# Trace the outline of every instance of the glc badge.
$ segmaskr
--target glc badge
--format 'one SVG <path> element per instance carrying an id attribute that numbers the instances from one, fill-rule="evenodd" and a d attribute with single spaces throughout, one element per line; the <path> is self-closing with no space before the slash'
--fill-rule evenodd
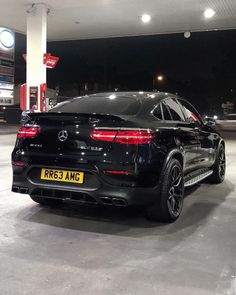
<path id="1" fill-rule="evenodd" d="M 65 130 L 61 130 L 58 134 L 58 139 L 63 142 L 67 140 L 68 136 L 68 132 Z"/>

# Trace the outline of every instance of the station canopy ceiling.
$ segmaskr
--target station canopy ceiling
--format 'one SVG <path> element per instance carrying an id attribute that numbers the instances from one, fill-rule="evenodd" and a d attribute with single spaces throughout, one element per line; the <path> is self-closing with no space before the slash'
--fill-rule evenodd
<path id="1" fill-rule="evenodd" d="M 157 34 L 178 33 L 188 31 L 202 31 L 211 30 L 236 29 L 236 0 L 48 0 L 42 1 L 40 0 L 33 3 L 44 3 L 48 5 L 50 9 L 50 13 L 48 17 L 48 40 L 65 40 L 84 39 L 146 35 Z M 26 0 L 0 0 L 0 26 L 11 28 L 17 32 L 26 33 L 26 11 L 33 2 Z M 206 19 L 203 14 L 206 8 L 210 8 L 215 11 L 215 15 L 210 19 Z M 149 23 L 142 23 L 141 16 L 146 13 L 153 17 Z"/>

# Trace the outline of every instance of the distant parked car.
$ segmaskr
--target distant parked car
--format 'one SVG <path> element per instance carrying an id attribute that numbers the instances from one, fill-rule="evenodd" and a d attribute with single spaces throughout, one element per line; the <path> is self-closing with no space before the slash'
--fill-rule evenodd
<path id="1" fill-rule="evenodd" d="M 225 118 L 220 120 L 216 120 L 217 127 L 221 130 L 226 131 L 236 131 L 236 114 L 227 114 Z"/>

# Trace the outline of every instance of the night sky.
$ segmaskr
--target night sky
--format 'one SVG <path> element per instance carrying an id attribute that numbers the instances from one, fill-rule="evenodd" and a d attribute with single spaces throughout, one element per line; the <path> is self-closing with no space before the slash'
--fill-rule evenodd
<path id="1" fill-rule="evenodd" d="M 96 91 L 113 90 L 117 88 L 121 90 L 151 90 L 154 74 L 164 74 L 165 82 L 156 83 L 158 90 L 176 93 L 188 99 L 203 112 L 220 113 L 222 102 L 229 100 L 236 103 L 236 30 L 198 33 L 192 33 L 192 37 L 186 40 L 182 34 L 178 34 L 151 36 L 88 40 L 57 42 L 48 42 L 48 52 L 61 58 L 55 69 L 48 70 L 48 87 L 54 88 L 58 85 L 60 90 L 59 94 L 70 96 L 84 94 L 84 85 L 88 82 L 88 90 L 92 92 Z M 21 55 L 25 52 L 25 36 L 16 34 L 16 83 L 25 83 L 25 63 Z"/>

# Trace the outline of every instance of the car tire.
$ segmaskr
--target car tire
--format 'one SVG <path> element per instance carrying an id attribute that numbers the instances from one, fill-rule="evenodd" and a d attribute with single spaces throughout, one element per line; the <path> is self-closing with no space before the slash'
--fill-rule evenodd
<path id="1" fill-rule="evenodd" d="M 160 184 L 158 190 L 157 201 L 153 205 L 146 207 L 146 216 L 149 220 L 170 223 L 176 221 L 179 217 L 181 213 L 183 205 L 184 195 L 184 186 L 183 169 L 179 161 L 173 158 L 169 161 L 160 178 Z"/>
<path id="2" fill-rule="evenodd" d="M 220 144 L 218 148 L 217 153 L 215 164 L 213 166 L 213 172 L 207 179 L 208 182 L 215 184 L 219 184 L 223 182 L 225 177 L 226 167 L 225 148 L 223 144 Z"/>
<path id="3" fill-rule="evenodd" d="M 49 206 L 53 207 L 60 206 L 58 205 L 62 204 L 62 201 L 61 200 L 53 199 L 46 198 L 38 196 L 32 195 L 30 195 L 30 198 L 35 202 L 41 205 L 45 206 Z"/>

